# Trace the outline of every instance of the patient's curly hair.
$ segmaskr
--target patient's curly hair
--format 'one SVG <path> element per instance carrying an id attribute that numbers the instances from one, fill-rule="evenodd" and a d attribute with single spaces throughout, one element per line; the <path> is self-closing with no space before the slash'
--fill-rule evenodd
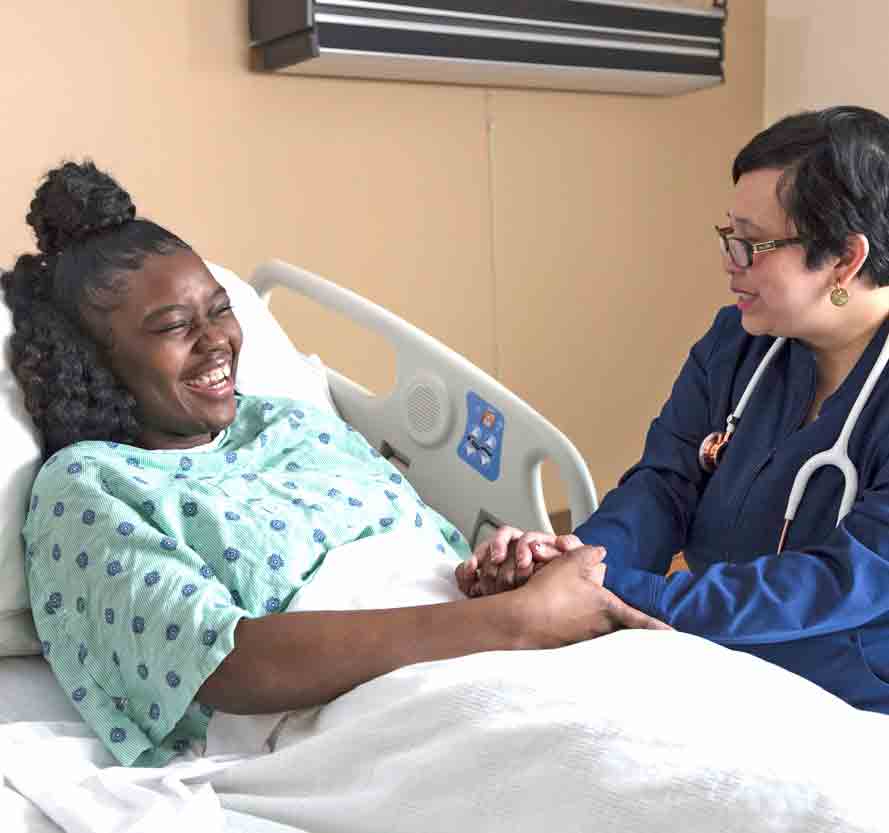
<path id="1" fill-rule="evenodd" d="M 26 407 L 42 437 L 45 457 L 66 446 L 85 439 L 134 443 L 140 433 L 134 397 L 113 375 L 83 318 L 86 308 L 98 315 L 113 308 L 127 289 L 127 273 L 140 268 L 149 254 L 165 255 L 190 246 L 172 233 L 147 220 L 138 218 L 130 195 L 111 177 L 88 160 L 81 164 L 69 162 L 49 172 L 37 190 L 26 219 L 35 232 L 39 254 L 21 254 L 12 270 L 0 276 L 6 302 L 11 309 L 15 331 L 10 341 L 11 367 L 23 390 Z"/>

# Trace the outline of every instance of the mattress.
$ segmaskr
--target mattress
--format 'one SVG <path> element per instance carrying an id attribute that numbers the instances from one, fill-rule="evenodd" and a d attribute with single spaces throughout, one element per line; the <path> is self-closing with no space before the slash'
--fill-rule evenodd
<path id="1" fill-rule="evenodd" d="M 78 713 L 65 695 L 55 678 L 48 663 L 40 656 L 26 657 L 13 657 L 0 659 L 0 722 L 5 723 L 21 721 L 82 721 Z"/>

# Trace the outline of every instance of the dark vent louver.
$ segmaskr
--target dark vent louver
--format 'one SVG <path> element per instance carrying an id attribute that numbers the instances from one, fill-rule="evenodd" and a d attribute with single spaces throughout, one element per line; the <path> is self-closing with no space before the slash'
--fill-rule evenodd
<path id="1" fill-rule="evenodd" d="M 723 8 L 706 11 L 629 3 L 582 0 L 444 0 L 388 3 L 369 0 L 250 0 L 250 30 L 257 68 L 286 73 L 449 83 L 667 95 L 717 85 L 723 81 L 722 65 L 725 12 Z"/>

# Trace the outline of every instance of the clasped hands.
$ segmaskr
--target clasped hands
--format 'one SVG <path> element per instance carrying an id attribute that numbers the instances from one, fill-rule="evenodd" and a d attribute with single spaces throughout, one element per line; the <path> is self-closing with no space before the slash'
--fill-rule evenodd
<path id="1" fill-rule="evenodd" d="M 460 591 L 472 599 L 518 589 L 527 595 L 530 613 L 536 616 L 541 607 L 550 613 L 555 629 L 561 631 L 564 625 L 581 638 L 591 638 L 625 628 L 671 630 L 670 626 L 628 605 L 604 586 L 606 570 L 606 550 L 601 547 L 584 545 L 576 536 L 524 531 L 508 526 L 499 528 L 492 538 L 477 546 L 469 558 L 457 566 L 455 574 Z M 561 640 L 554 638 L 554 646 Z M 575 638 L 563 641 L 579 641 Z"/>

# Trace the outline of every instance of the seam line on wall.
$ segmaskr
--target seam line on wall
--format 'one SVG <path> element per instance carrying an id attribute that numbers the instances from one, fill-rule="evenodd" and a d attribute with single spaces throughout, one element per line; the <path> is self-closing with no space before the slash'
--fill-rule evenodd
<path id="1" fill-rule="evenodd" d="M 488 192 L 490 263 L 491 285 L 493 356 L 493 377 L 502 382 L 501 375 L 501 359 L 502 347 L 500 343 L 498 323 L 499 319 L 498 303 L 498 278 L 496 248 L 495 178 L 494 166 L 495 156 L 495 125 L 491 107 L 493 95 L 492 90 L 484 90 L 484 109 L 487 151 L 487 163 L 488 173 L 487 180 Z"/>

